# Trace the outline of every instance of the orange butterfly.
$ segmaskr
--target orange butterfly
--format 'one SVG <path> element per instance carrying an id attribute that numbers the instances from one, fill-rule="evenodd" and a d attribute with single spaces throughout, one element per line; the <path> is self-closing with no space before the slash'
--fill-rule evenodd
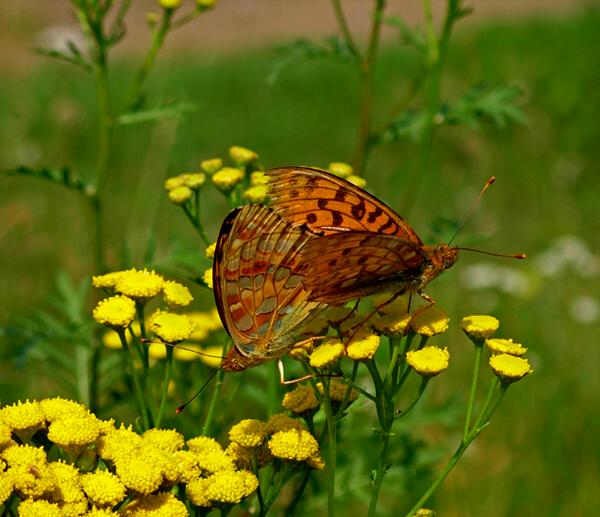
<path id="1" fill-rule="evenodd" d="M 431 304 L 435 301 L 422 291 L 430 281 L 455 263 L 458 257 L 458 248 L 444 244 L 426 246 L 405 220 L 383 202 L 348 181 L 321 170 L 303 167 L 285 167 L 268 170 L 271 205 L 286 221 L 297 227 L 304 225 L 321 236 L 309 240 L 301 250 L 296 272 L 303 276 L 305 289 L 310 293 L 309 300 L 337 304 L 379 292 L 393 290 L 398 293 L 406 292 L 417 293 Z"/>
<path id="2" fill-rule="evenodd" d="M 285 221 L 271 209 L 263 206 L 248 205 L 230 212 L 223 222 L 216 245 L 213 268 L 214 295 L 218 311 L 225 328 L 233 340 L 234 345 L 222 363 L 222 369 L 229 371 L 239 371 L 282 356 L 294 346 L 301 331 L 326 305 L 309 300 L 309 292 L 304 288 L 302 276 L 296 272 L 299 253 L 314 235 L 308 229 L 295 226 Z"/>

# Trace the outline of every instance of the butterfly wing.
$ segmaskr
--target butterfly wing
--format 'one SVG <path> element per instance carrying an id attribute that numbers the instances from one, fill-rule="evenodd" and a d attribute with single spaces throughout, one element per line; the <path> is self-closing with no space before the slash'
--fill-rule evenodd
<path id="1" fill-rule="evenodd" d="M 213 270 L 213 282 L 216 305 L 223 324 L 239 352 L 245 357 L 276 357 L 278 353 L 294 344 L 296 331 L 316 314 L 322 305 L 308 300 L 308 293 L 304 287 L 301 276 L 296 270 L 296 263 L 299 252 L 312 235 L 306 228 L 296 227 L 286 222 L 276 213 L 267 207 L 248 205 L 230 212 L 222 224 L 215 251 Z"/>
<path id="2" fill-rule="evenodd" d="M 321 170 L 305 167 L 281 167 L 265 172 L 269 178 L 268 188 L 272 207 L 288 221 L 296 225 L 306 224 L 313 231 L 327 235 L 335 233 L 351 231 L 365 231 L 379 234 L 392 235 L 409 242 L 422 246 L 422 241 L 406 221 L 387 205 L 356 185 L 334 175 Z"/>
<path id="3" fill-rule="evenodd" d="M 428 262 L 427 255 L 420 246 L 392 235 L 378 234 L 362 231 L 353 231 L 326 235 L 312 239 L 302 248 L 296 270 L 303 275 L 305 288 L 309 291 L 311 300 L 332 304 L 338 304 L 392 288 L 399 291 L 406 289 L 421 276 L 424 267 Z"/>

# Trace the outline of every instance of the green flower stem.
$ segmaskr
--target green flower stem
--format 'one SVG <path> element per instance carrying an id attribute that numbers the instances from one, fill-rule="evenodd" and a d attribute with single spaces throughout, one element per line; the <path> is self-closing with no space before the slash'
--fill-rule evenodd
<path id="1" fill-rule="evenodd" d="M 119 329 L 117 332 L 119 336 L 127 365 L 134 383 L 135 393 L 137 398 L 145 431 L 151 428 L 150 416 L 142 388 L 141 382 L 134 364 L 132 354 L 130 349 L 123 329 Z"/>
<path id="2" fill-rule="evenodd" d="M 147 338 L 145 323 L 145 308 L 144 304 L 136 303 L 136 309 L 137 317 L 140 328 L 140 335 L 143 341 Z M 144 369 L 147 373 L 149 366 L 149 351 L 147 346 L 141 346 L 141 356 Z"/>
<path id="3" fill-rule="evenodd" d="M 375 6 L 372 13 L 372 18 L 369 36 L 369 41 L 365 56 L 360 66 L 361 101 L 360 102 L 360 115 L 358 135 L 358 140 L 353 161 L 355 174 L 360 175 L 364 174 L 364 169 L 371 145 L 371 138 L 373 83 L 373 73 L 378 49 L 384 10 L 386 4 L 386 0 L 375 0 Z"/>
<path id="4" fill-rule="evenodd" d="M 161 423 L 164 410 L 165 404 L 168 392 L 169 384 L 171 379 L 173 358 L 173 354 L 174 350 L 173 347 L 164 345 L 166 346 L 166 357 L 165 372 L 163 381 L 161 399 L 157 417 L 156 420 L 155 427 L 159 428 Z"/>
<path id="5" fill-rule="evenodd" d="M 341 4 L 341 0 L 331 0 L 332 5 L 338 26 L 341 34 L 347 46 L 356 59 L 360 61 L 361 57 L 360 52 L 354 40 L 350 30 Z"/>
<path id="6" fill-rule="evenodd" d="M 423 377 L 420 384 L 418 393 L 416 397 L 410 405 L 403 411 L 398 413 L 394 418 L 397 419 L 404 417 L 414 408 L 424 393 L 430 379 L 427 377 Z"/>
<path id="7" fill-rule="evenodd" d="M 394 395 L 396 395 L 399 391 L 403 385 L 411 371 L 410 366 L 406 362 L 406 354 L 410 349 L 415 336 L 414 332 L 407 335 L 404 347 L 402 352 L 403 366 L 397 365 L 396 370 L 394 376 Z M 400 375 L 400 370 L 403 372 Z"/>
<path id="8" fill-rule="evenodd" d="M 436 63 L 439 57 L 439 50 L 437 37 L 434 24 L 431 4 L 431 0 L 422 0 L 422 5 L 425 23 L 428 52 L 428 63 L 432 64 Z"/>
<path id="9" fill-rule="evenodd" d="M 336 449 L 337 445 L 337 437 L 336 426 L 337 422 L 333 413 L 330 391 L 330 378 L 323 378 L 323 383 L 324 387 L 323 394 L 323 407 L 325 412 L 328 434 L 328 460 L 326 466 L 327 470 L 328 502 L 328 517 L 334 517 L 335 475 L 337 453 Z"/>
<path id="10" fill-rule="evenodd" d="M 205 231 L 203 226 L 200 222 L 198 217 L 197 217 L 192 213 L 187 205 L 182 205 L 182 209 L 183 208 L 186 215 L 198 233 L 205 245 L 205 246 L 209 246 L 211 243 Z"/>
<path id="11" fill-rule="evenodd" d="M 463 441 L 466 440 L 470 427 L 476 397 L 482 358 L 483 346 L 483 341 L 479 340 L 480 341 L 474 341 L 475 347 L 475 356 L 471 386 L 471 390 L 468 404 L 463 433 Z"/>
<path id="12" fill-rule="evenodd" d="M 302 496 L 310 480 L 311 475 L 313 471 L 312 469 L 307 469 L 304 473 L 301 481 L 294 495 L 292 500 L 283 513 L 289 517 L 293 515 L 296 510 L 298 505 L 302 498 Z"/>
<path id="13" fill-rule="evenodd" d="M 400 355 L 400 351 L 401 339 L 396 339 L 389 337 L 389 342 L 391 346 L 391 353 L 389 365 L 383 381 L 386 386 L 391 386 L 394 382 L 394 372 Z"/>
<path id="14" fill-rule="evenodd" d="M 151 46 L 141 66 L 138 70 L 129 91 L 125 105 L 129 108 L 135 107 L 139 100 L 144 83 L 150 70 L 153 65 L 160 50 L 164 42 L 166 35 L 171 27 L 171 22 L 174 11 L 171 9 L 165 9 L 160 24 L 154 29 L 153 33 Z"/>
<path id="15" fill-rule="evenodd" d="M 89 407 L 90 399 L 89 399 L 91 383 L 90 380 L 90 370 L 91 360 L 90 348 L 86 346 L 76 346 L 75 349 L 76 378 L 78 396 L 80 401 L 84 404 Z"/>
<path id="16" fill-rule="evenodd" d="M 202 428 L 202 435 L 206 436 L 210 435 L 215 411 L 218 398 L 220 394 L 224 376 L 225 373 L 223 369 L 220 369 L 216 376 L 215 384 L 214 387 L 205 421 Z"/>
<path id="17" fill-rule="evenodd" d="M 93 342 L 93 347 L 90 372 L 90 380 L 89 393 L 90 409 L 95 415 L 98 411 L 98 407 L 100 372 L 100 365 L 102 353 L 102 345 L 96 335 Z"/>
<path id="18" fill-rule="evenodd" d="M 425 132 L 421 146 L 418 169 L 409 182 L 403 201 L 404 213 L 410 213 L 417 199 L 420 188 L 424 180 L 425 175 L 429 169 L 429 165 L 433 141 L 438 124 L 435 118 L 440 109 L 440 94 L 443 70 L 448 52 L 450 40 L 455 22 L 461 15 L 461 6 L 462 0 L 448 0 L 445 18 L 441 35 L 437 40 L 432 26 L 427 29 L 428 57 L 429 71 L 426 88 L 427 104 L 427 119 Z M 423 0 L 425 7 L 429 0 Z M 435 61 L 431 60 L 435 57 Z"/>
<path id="19" fill-rule="evenodd" d="M 389 447 L 391 435 L 391 423 L 390 425 L 390 430 L 381 430 L 382 440 L 375 475 L 368 512 L 368 517 L 372 517 L 375 515 L 378 499 L 378 497 L 382 482 L 387 466 Z"/>
<path id="20" fill-rule="evenodd" d="M 287 464 L 276 483 L 274 479 L 273 479 L 270 485 L 264 505 L 260 508 L 259 517 L 263 517 L 266 515 L 277 498 L 282 488 L 285 484 L 290 478 L 294 474 L 292 470 Z"/>
<path id="21" fill-rule="evenodd" d="M 435 491 L 444 480 L 471 444 L 477 437 L 488 425 L 493 414 L 499 405 L 508 387 L 508 384 L 494 382 L 489 392 L 489 395 L 475 426 L 464 438 L 454 454 L 435 480 L 419 500 L 406 515 L 406 517 L 413 517 L 418 510 L 425 505 L 428 500 Z"/>
<path id="22" fill-rule="evenodd" d="M 348 386 L 345 393 L 337 413 L 336 412 L 336 416 L 339 420 L 343 414 L 348 404 L 349 399 L 355 382 L 358 371 L 359 363 L 358 361 L 354 361 L 353 368 L 349 381 Z"/>

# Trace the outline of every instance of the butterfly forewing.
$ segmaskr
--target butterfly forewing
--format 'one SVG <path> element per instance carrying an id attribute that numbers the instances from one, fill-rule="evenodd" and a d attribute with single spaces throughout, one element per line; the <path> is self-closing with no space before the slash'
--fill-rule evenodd
<path id="1" fill-rule="evenodd" d="M 360 188 L 343 179 L 321 170 L 304 167 L 281 167 L 266 172 L 269 177 L 268 187 L 272 207 L 289 222 L 296 225 L 306 224 L 313 231 L 326 235 L 340 232 L 363 231 L 394 236 L 421 246 L 422 241 L 410 226 L 393 210 L 384 203 Z"/>
<path id="2" fill-rule="evenodd" d="M 354 231 L 347 233 L 337 233 L 311 239 L 301 250 L 297 269 L 304 277 L 304 285 L 310 293 L 311 300 L 327 303 L 341 303 L 388 289 L 404 290 L 414 279 L 419 277 L 428 257 L 419 246 L 393 236 L 360 231 Z"/>
<path id="3" fill-rule="evenodd" d="M 311 236 L 309 231 L 287 223 L 271 209 L 261 206 L 245 206 L 230 213 L 223 222 L 217 243 L 213 268 L 213 281 L 216 304 L 225 327 L 241 355 L 270 358 L 294 344 L 297 330 L 317 313 L 322 304 L 308 300 L 308 295 L 297 267 L 298 254 Z"/>

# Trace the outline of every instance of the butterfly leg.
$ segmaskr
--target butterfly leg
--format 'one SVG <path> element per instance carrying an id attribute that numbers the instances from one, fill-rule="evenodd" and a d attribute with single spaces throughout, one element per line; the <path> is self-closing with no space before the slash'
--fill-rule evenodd
<path id="1" fill-rule="evenodd" d="M 278 358 L 277 365 L 280 376 L 280 384 L 285 385 L 292 385 L 312 378 L 329 377 L 340 377 L 340 374 L 308 374 L 299 378 L 290 380 L 285 380 L 284 366 L 282 360 Z"/>
<path id="2" fill-rule="evenodd" d="M 418 291 L 417 294 L 428 303 L 425 305 L 415 310 L 413 314 L 411 314 L 409 321 L 406 327 L 405 333 L 408 333 L 412 323 L 416 318 L 419 315 L 433 306 L 438 302 L 426 293 L 422 291 Z"/>

